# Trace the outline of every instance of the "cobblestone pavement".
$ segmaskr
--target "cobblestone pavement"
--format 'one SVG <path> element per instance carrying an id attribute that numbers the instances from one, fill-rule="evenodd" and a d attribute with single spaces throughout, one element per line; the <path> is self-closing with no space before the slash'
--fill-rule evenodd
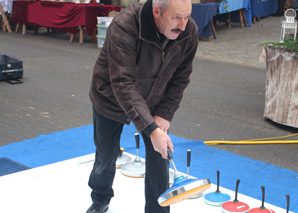
<path id="1" fill-rule="evenodd" d="M 197 55 L 200 58 L 232 63 L 243 65 L 251 66 L 261 68 L 266 68 L 266 63 L 261 64 L 259 61 L 259 57 L 262 51 L 263 47 L 261 44 L 268 41 L 279 41 L 280 36 L 281 26 L 282 17 L 269 16 L 269 17 L 262 18 L 259 22 L 257 22 L 250 27 L 244 27 L 242 30 L 239 23 L 232 23 L 230 28 L 226 27 L 224 23 L 216 22 L 216 31 L 217 39 L 214 39 L 212 35 L 209 42 L 200 40 Z"/>

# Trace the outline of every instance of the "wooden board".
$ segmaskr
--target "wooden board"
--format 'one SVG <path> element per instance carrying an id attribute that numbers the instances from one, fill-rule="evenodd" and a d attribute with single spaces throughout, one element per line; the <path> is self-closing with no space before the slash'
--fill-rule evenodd
<path id="1" fill-rule="evenodd" d="M 12 31 L 7 18 L 5 13 L 1 4 L 0 5 L 0 11 L 2 18 L 4 22 L 4 28 L 5 30 L 5 26 L 10 34 Z"/>
<path id="2" fill-rule="evenodd" d="M 266 55 L 266 81 L 265 100 L 265 104 L 264 117 L 274 121 L 281 124 L 294 127 L 298 127 L 298 63 L 297 52 L 293 53 L 288 50 L 284 48 L 277 48 L 270 46 L 265 47 Z"/>

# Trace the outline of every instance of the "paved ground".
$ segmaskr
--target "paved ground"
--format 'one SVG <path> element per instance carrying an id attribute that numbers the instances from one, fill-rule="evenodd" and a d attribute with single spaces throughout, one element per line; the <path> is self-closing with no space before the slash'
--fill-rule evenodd
<path id="1" fill-rule="evenodd" d="M 297 133 L 297 129 L 287 127 L 263 120 L 266 67 L 257 61 L 262 50 L 261 43 L 268 41 L 278 41 L 281 23 L 281 17 L 267 17 L 251 27 L 242 29 L 239 24 L 232 24 L 232 28 L 226 28 L 222 25 L 217 26 L 217 39 L 209 42 L 200 41 L 197 56 L 194 62 L 194 70 L 191 83 L 186 92 L 182 103 L 171 126 L 171 133 L 192 140 L 239 140 L 255 138 L 274 137 Z M 26 35 L 16 34 L 9 34 L 0 30 L 0 54 L 6 54 L 16 56 L 24 62 L 24 84 L 12 85 L 5 82 L 0 82 L 0 145 L 37 137 L 39 135 L 59 131 L 92 123 L 91 108 L 88 93 L 93 66 L 99 51 L 95 43 L 91 43 L 91 38 L 86 36 L 84 44 L 78 44 L 78 36 L 76 36 L 73 43 L 68 43 L 69 35 L 55 32 L 47 32 L 43 29 L 37 36 L 29 29 Z M 274 145 L 218 145 L 214 147 L 279 166 L 298 171 L 298 145 L 290 145 L 286 144 Z"/>
<path id="2" fill-rule="evenodd" d="M 262 51 L 263 47 L 261 44 L 268 41 L 279 41 L 280 37 L 281 27 L 281 21 L 285 17 L 278 17 L 270 16 L 262 19 L 258 22 L 250 27 L 241 29 L 239 24 L 235 23 L 231 23 L 231 28 L 227 28 L 223 23 L 217 23 L 216 29 L 217 35 L 217 39 L 213 39 L 213 36 L 211 36 L 210 42 L 201 42 L 199 46 L 198 54 L 199 58 L 210 59 L 218 61 L 227 62 L 243 65 L 251 66 L 260 68 L 264 68 L 267 66 L 264 64 L 259 64 L 259 57 Z"/>

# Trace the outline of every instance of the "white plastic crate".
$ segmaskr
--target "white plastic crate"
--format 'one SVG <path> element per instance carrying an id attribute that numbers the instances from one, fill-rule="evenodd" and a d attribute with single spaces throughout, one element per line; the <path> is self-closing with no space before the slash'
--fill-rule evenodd
<path id="1" fill-rule="evenodd" d="M 97 17 L 97 23 L 100 24 L 105 25 L 109 25 L 114 17 Z"/>
<path id="2" fill-rule="evenodd" d="M 97 34 L 96 38 L 97 36 L 97 44 L 98 48 L 102 48 L 105 40 L 105 38 L 100 38 Z"/>
<path id="3" fill-rule="evenodd" d="M 97 38 L 98 44 L 98 48 L 102 48 L 105 38 L 106 38 L 107 30 L 113 18 L 114 17 L 97 17 L 98 22 L 97 27 L 98 31 Z"/>

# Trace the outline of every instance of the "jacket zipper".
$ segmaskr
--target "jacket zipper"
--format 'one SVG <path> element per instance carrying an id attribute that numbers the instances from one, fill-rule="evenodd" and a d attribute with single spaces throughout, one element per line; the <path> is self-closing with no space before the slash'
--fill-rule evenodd
<path id="1" fill-rule="evenodd" d="M 166 47 L 169 41 L 169 40 L 167 37 L 166 39 L 162 44 L 162 64 L 164 62 L 165 50 Z"/>

